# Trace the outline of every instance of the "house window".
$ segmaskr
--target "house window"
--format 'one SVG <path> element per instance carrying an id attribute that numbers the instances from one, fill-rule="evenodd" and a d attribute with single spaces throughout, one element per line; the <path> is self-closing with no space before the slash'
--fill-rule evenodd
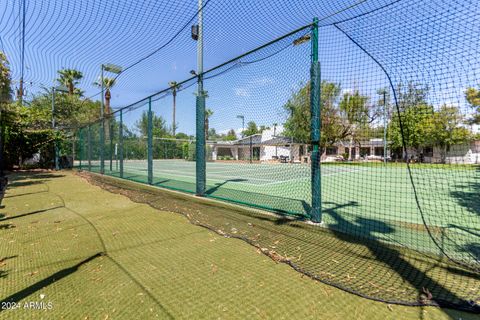
<path id="1" fill-rule="evenodd" d="M 337 155 L 337 147 L 327 147 L 326 149 L 326 153 L 327 157 L 329 155 Z"/>
<path id="2" fill-rule="evenodd" d="M 375 147 L 374 150 L 375 156 L 383 156 L 384 154 L 384 147 Z"/>
<path id="3" fill-rule="evenodd" d="M 433 147 L 425 147 L 423 150 L 424 156 L 431 157 L 433 157 Z"/>
<path id="4" fill-rule="evenodd" d="M 360 150 L 360 156 L 362 157 L 369 156 L 371 151 L 370 147 L 361 147 Z"/>

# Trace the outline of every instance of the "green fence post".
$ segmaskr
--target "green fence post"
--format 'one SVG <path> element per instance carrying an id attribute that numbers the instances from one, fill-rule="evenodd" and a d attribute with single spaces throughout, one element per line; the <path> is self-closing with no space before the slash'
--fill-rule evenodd
<path id="1" fill-rule="evenodd" d="M 196 163 L 196 196 L 204 196 L 205 192 L 206 184 L 206 148 L 205 125 L 205 97 L 202 89 L 196 97 Z"/>
<path id="2" fill-rule="evenodd" d="M 87 140 L 87 147 L 88 165 L 88 170 L 91 171 L 91 157 L 92 153 L 91 144 L 91 125 L 88 125 Z"/>
<path id="3" fill-rule="evenodd" d="M 113 172 L 113 135 L 114 126 L 113 123 L 112 118 L 109 118 L 109 128 L 110 146 L 110 172 Z"/>
<path id="4" fill-rule="evenodd" d="M 120 178 L 123 178 L 124 173 L 123 158 L 123 110 L 120 110 L 120 115 L 119 134 L 119 147 L 118 149 L 119 157 L 120 165 L 119 163 L 120 173 Z"/>
<path id="5" fill-rule="evenodd" d="M 100 137 L 100 173 L 103 174 L 104 174 L 105 168 L 105 156 L 104 152 L 105 144 L 105 120 L 103 116 L 101 120 Z"/>
<path id="6" fill-rule="evenodd" d="M 147 146 L 148 168 L 148 183 L 151 184 L 153 183 L 153 152 L 152 154 L 153 147 L 152 149 L 153 141 L 153 125 L 152 120 L 153 116 L 151 108 L 152 100 L 151 102 L 151 97 L 149 97 L 148 106 L 148 137 Z"/>
<path id="7" fill-rule="evenodd" d="M 321 201 L 321 167 L 320 163 L 321 157 L 321 150 L 319 150 L 321 131 L 321 83 L 320 64 L 318 60 L 318 18 L 314 18 L 311 30 L 311 72 L 310 86 L 311 84 L 310 97 L 311 125 L 311 141 L 312 145 L 311 164 L 311 208 L 310 217 L 313 222 L 320 223 L 322 222 Z"/>

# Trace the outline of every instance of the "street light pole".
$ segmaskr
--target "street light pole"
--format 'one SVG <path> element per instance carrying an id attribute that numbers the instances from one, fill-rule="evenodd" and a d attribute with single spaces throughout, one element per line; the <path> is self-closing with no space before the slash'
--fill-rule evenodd
<path id="1" fill-rule="evenodd" d="M 62 86 L 57 86 L 59 87 L 52 87 L 52 105 L 51 110 L 52 116 L 51 120 L 52 128 L 52 132 L 53 130 L 55 135 L 54 140 L 54 160 L 55 170 L 59 170 L 59 162 L 58 155 L 59 153 L 56 132 L 55 111 L 55 94 L 57 91 L 62 92 L 68 92 L 68 89 Z"/>
<path id="2" fill-rule="evenodd" d="M 105 142 L 105 121 L 104 102 L 105 94 L 104 71 L 110 72 L 116 74 L 120 74 L 122 71 L 122 67 L 120 66 L 108 63 L 109 64 L 101 64 L 100 87 L 101 85 L 101 105 L 100 116 L 101 120 L 100 143 L 100 173 L 104 175 L 105 169 L 105 158 L 104 154 Z M 112 172 L 112 161 L 113 161 L 111 156 L 112 152 L 112 147 L 113 141 L 111 140 L 110 149 L 110 169 Z M 111 139 L 112 139 L 110 127 L 109 128 L 109 135 Z"/>
<path id="3" fill-rule="evenodd" d="M 104 175 L 104 158 L 105 136 L 104 109 L 104 66 L 102 63 L 101 68 L 101 79 L 100 77 L 101 85 L 101 106 L 100 115 L 101 121 L 100 140 L 100 173 Z"/>
<path id="4" fill-rule="evenodd" d="M 52 87 L 52 111 L 51 109 L 52 115 L 51 123 L 52 125 L 52 132 L 53 130 L 55 136 L 54 139 L 54 162 L 55 170 L 59 170 L 58 157 L 58 151 L 56 134 L 55 125 L 55 89 L 56 88 Z"/>
<path id="5" fill-rule="evenodd" d="M 244 115 L 237 115 L 238 120 L 239 119 L 242 119 L 242 139 L 244 136 L 244 125 L 245 119 Z"/>
<path id="6" fill-rule="evenodd" d="M 384 126 L 384 163 L 386 166 L 387 158 L 387 105 L 386 94 L 386 90 L 384 90 L 383 93 L 384 112 L 383 122 Z"/>

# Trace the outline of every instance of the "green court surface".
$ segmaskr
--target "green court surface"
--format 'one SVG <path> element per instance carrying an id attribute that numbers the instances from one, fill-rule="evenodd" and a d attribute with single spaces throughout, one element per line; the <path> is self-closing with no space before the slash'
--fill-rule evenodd
<path id="1" fill-rule="evenodd" d="M 329 226 L 348 232 L 362 232 L 365 236 L 378 238 L 425 252 L 438 254 L 441 250 L 452 251 L 453 258 L 466 263 L 473 263 L 480 253 L 463 249 L 476 243 L 480 229 L 478 201 L 478 188 L 480 176 L 480 168 L 473 166 L 411 165 L 410 173 L 406 165 L 391 163 L 322 163 L 322 201 L 323 221 Z M 255 163 L 227 162 L 207 162 L 207 196 L 269 210 L 279 213 L 308 217 L 311 202 L 310 179 L 310 166 L 304 164 Z M 179 160 L 153 160 L 153 185 L 195 194 L 195 162 Z M 125 160 L 123 178 L 147 184 L 147 162 L 142 160 Z M 105 163 L 105 174 L 119 177 L 118 162 L 112 161 L 112 172 L 108 159 Z M 98 172 L 99 161 L 93 161 L 91 169 Z M 430 236 L 424 226 L 424 221 L 430 228 Z M 432 234 L 437 243 L 432 242 Z M 84 170 L 87 163 L 82 163 Z"/>
<path id="2" fill-rule="evenodd" d="M 286 264 L 278 263 L 243 241 L 223 237 L 217 233 L 191 223 L 183 215 L 157 210 L 139 201 L 133 202 L 124 196 L 105 191 L 70 172 L 20 172 L 9 175 L 10 183 L 3 198 L 0 213 L 0 293 L 3 301 L 15 302 L 19 308 L 6 310 L 7 304 L 0 312 L 0 319 L 280 319 L 475 319 L 477 315 L 432 307 L 407 307 L 368 300 L 303 276 Z M 200 213 L 206 215 L 216 207 L 215 203 L 209 203 Z M 222 216 L 229 215 L 229 207 L 219 206 Z M 167 202 L 157 194 L 156 199 Z M 170 202 L 179 202 L 177 197 Z"/>

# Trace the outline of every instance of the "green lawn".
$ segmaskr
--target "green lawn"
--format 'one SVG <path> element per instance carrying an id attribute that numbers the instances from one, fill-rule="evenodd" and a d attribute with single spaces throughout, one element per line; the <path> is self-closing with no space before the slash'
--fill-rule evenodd
<path id="1" fill-rule="evenodd" d="M 141 319 L 157 318 L 204 319 L 395 319 L 473 319 L 475 315 L 431 307 L 407 307 L 368 300 L 310 279 L 283 263 L 277 263 L 252 246 L 238 239 L 229 239 L 207 229 L 192 224 L 182 215 L 158 210 L 120 195 L 110 193 L 92 185 L 70 172 L 17 173 L 10 175 L 10 184 L 2 201 L 0 237 L 0 276 L 2 300 L 11 300 L 20 303 L 21 309 L 0 311 L 0 319 Z M 51 310 L 33 310 L 24 308 L 24 302 L 40 302 L 51 303 Z M 228 208 L 222 207 L 223 212 L 228 215 Z"/>

